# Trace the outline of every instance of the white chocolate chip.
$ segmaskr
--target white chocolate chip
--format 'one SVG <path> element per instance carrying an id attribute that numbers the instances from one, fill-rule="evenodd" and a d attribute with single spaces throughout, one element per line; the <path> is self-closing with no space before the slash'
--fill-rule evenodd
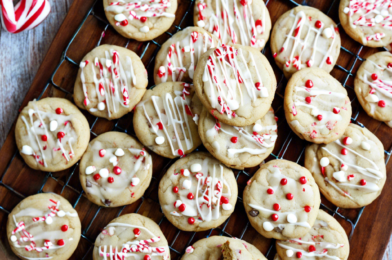
<path id="1" fill-rule="evenodd" d="M 265 231 L 272 231 L 274 228 L 272 224 L 269 222 L 267 221 L 263 223 L 263 227 Z"/>
<path id="2" fill-rule="evenodd" d="M 155 138 L 155 142 L 159 145 L 164 143 L 165 139 L 163 136 L 159 136 Z"/>
<path id="3" fill-rule="evenodd" d="M 297 222 L 297 218 L 296 215 L 290 213 L 290 214 L 287 215 L 287 220 L 288 222 L 293 224 Z"/>
<path id="4" fill-rule="evenodd" d="M 116 156 L 112 156 L 109 158 L 109 162 L 113 164 L 113 166 L 116 166 L 118 164 L 117 161 L 117 157 Z"/>
<path id="5" fill-rule="evenodd" d="M 364 141 L 361 143 L 361 148 L 367 151 L 369 151 L 371 147 L 370 144 Z"/>
<path id="6" fill-rule="evenodd" d="M 315 109 L 312 109 L 311 114 L 313 116 L 317 116 L 319 114 L 319 110 L 317 108 L 313 108 Z"/>
<path id="7" fill-rule="evenodd" d="M 184 180 L 183 183 L 183 188 L 187 190 L 189 190 L 191 188 L 192 184 L 191 180 Z"/>
<path id="8" fill-rule="evenodd" d="M 331 28 L 325 28 L 323 31 L 323 36 L 328 39 L 332 37 L 333 36 L 333 32 Z"/>
<path id="9" fill-rule="evenodd" d="M 124 14 L 121 13 L 116 15 L 115 14 L 114 18 L 116 21 L 121 22 L 124 20 L 126 20 L 126 18 Z"/>
<path id="10" fill-rule="evenodd" d="M 268 91 L 266 87 L 261 87 L 260 90 L 260 96 L 263 97 L 268 97 L 269 96 Z"/>
<path id="11" fill-rule="evenodd" d="M 48 216 L 47 218 L 46 216 L 45 223 L 49 225 L 53 223 L 53 221 L 52 217 Z"/>
<path id="12" fill-rule="evenodd" d="M 188 169 L 184 169 L 183 174 L 183 176 L 187 177 L 191 174 L 190 173 Z"/>
<path id="13" fill-rule="evenodd" d="M 110 236 L 114 235 L 115 228 L 113 227 L 109 227 L 108 230 L 108 232 Z"/>
<path id="14" fill-rule="evenodd" d="M 197 26 L 200 27 L 204 27 L 205 26 L 205 22 L 202 20 L 201 20 L 197 22 Z"/>
<path id="15" fill-rule="evenodd" d="M 239 107 L 239 102 L 235 100 L 229 100 L 231 99 L 227 100 L 227 104 L 233 112 L 233 110 L 237 110 Z"/>
<path id="16" fill-rule="evenodd" d="M 23 145 L 21 152 L 22 153 L 27 155 L 31 155 L 33 154 L 33 150 L 30 146 L 26 145 Z"/>
<path id="17" fill-rule="evenodd" d="M 333 176 L 337 181 L 341 182 L 345 182 L 346 180 L 345 172 L 343 171 L 337 171 L 339 172 L 335 172 L 334 171 Z"/>
<path id="18" fill-rule="evenodd" d="M 146 33 L 150 31 L 148 30 L 150 30 L 148 26 L 144 26 L 139 29 L 140 31 Z"/>
<path id="19" fill-rule="evenodd" d="M 52 120 L 50 123 L 50 131 L 55 131 L 56 130 L 58 126 L 58 122 L 56 120 Z"/>
<path id="20" fill-rule="evenodd" d="M 258 132 L 262 131 L 263 128 L 262 125 L 258 124 L 255 124 L 253 127 L 253 132 Z"/>
<path id="21" fill-rule="evenodd" d="M 229 203 L 225 204 L 224 202 L 222 205 L 222 209 L 225 210 L 231 210 L 232 209 L 232 205 Z"/>
<path id="22" fill-rule="evenodd" d="M 109 176 L 109 172 L 108 169 L 104 168 L 100 170 L 99 173 L 102 178 L 106 178 Z"/>
<path id="23" fill-rule="evenodd" d="M 63 217 L 65 216 L 65 212 L 62 210 L 61 210 L 57 212 L 57 216 L 62 217 Z"/>
<path id="24" fill-rule="evenodd" d="M 382 15 L 378 14 L 374 19 L 376 23 L 381 23 L 384 19 L 384 17 Z"/>
<path id="25" fill-rule="evenodd" d="M 197 164 L 192 164 L 191 167 L 191 172 L 200 172 L 202 169 L 201 164 L 195 163 Z"/>
<path id="26" fill-rule="evenodd" d="M 85 63 L 84 61 L 80 63 L 80 68 L 84 68 L 86 65 L 86 61 Z"/>
<path id="27" fill-rule="evenodd" d="M 140 183 L 140 179 L 136 177 L 135 177 L 131 179 L 132 183 L 132 186 L 136 186 Z"/>
<path id="28" fill-rule="evenodd" d="M 105 108 L 106 107 L 104 103 L 102 102 L 101 101 L 98 105 L 98 110 L 103 111 Z"/>
<path id="29" fill-rule="evenodd" d="M 10 238 L 11 241 L 13 242 L 17 241 L 17 237 L 14 235 L 13 234 Z"/>
<path id="30" fill-rule="evenodd" d="M 293 250 L 289 250 L 291 249 L 287 250 L 286 251 L 286 256 L 288 257 L 292 257 L 294 254 Z"/>
<path id="31" fill-rule="evenodd" d="M 325 135 L 330 133 L 330 130 L 327 128 L 325 127 L 321 129 L 320 132 L 321 134 Z"/>
<path id="32" fill-rule="evenodd" d="M 351 137 L 347 137 L 345 142 L 346 142 L 347 145 L 350 145 L 353 141 Z"/>
<path id="33" fill-rule="evenodd" d="M 347 165 L 343 164 L 341 166 L 341 170 L 346 171 L 347 171 L 348 167 Z"/>
<path id="34" fill-rule="evenodd" d="M 199 118 L 198 114 L 195 114 L 193 118 L 192 118 L 196 125 L 198 125 Z"/>
<path id="35" fill-rule="evenodd" d="M 320 164 L 323 168 L 324 167 L 328 166 L 330 162 L 328 158 L 327 157 L 323 157 L 322 159 L 321 157 Z"/>
<path id="36" fill-rule="evenodd" d="M 345 7 L 343 11 L 343 12 L 347 14 L 347 12 L 348 14 L 350 10 L 349 7 Z"/>
<path id="37" fill-rule="evenodd" d="M 180 200 L 176 200 L 175 204 L 174 205 L 177 209 L 181 204 L 182 206 L 182 201 Z"/>
<path id="38" fill-rule="evenodd" d="M 123 156 L 125 154 L 123 150 L 124 149 L 119 148 L 115 151 L 115 155 L 118 156 Z"/>
<path id="39" fill-rule="evenodd" d="M 368 94 L 365 98 L 366 101 L 373 103 L 375 103 L 379 101 L 379 97 L 378 99 L 377 95 L 372 94 Z"/>
<path id="40" fill-rule="evenodd" d="M 92 174 L 96 169 L 95 166 L 88 166 L 85 171 L 86 175 Z"/>
<path id="41" fill-rule="evenodd" d="M 385 9 L 381 10 L 381 15 L 385 17 L 388 16 L 389 16 L 389 12 Z"/>

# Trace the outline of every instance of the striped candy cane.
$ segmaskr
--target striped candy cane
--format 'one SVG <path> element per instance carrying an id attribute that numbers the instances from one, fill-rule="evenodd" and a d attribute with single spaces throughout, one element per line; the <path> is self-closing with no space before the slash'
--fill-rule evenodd
<path id="1" fill-rule="evenodd" d="M 12 0 L 0 0 L 1 13 L 0 13 L 2 24 L 4 29 L 11 33 L 18 33 L 22 31 L 31 29 L 39 25 L 48 15 L 50 11 L 50 5 L 48 0 L 21 0 L 15 7 Z"/>

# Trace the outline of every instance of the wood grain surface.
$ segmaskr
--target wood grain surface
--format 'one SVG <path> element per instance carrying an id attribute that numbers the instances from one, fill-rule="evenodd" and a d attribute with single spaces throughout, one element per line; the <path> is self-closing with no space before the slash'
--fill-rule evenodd
<path id="1" fill-rule="evenodd" d="M 18 114 L 18 110 L 40 94 L 57 65 L 69 41 L 95 0 L 51 0 L 52 9 L 48 18 L 38 28 L 15 35 L 10 34 L 3 30 L 0 33 L 0 143 L 2 147 L 0 151 L 0 175 L 3 179 L 3 183 L 13 188 L 24 196 L 32 195 L 38 191 L 42 182 L 48 176 L 43 173 L 34 171 L 27 167 L 19 155 L 15 157 L 7 171 L 5 170 L 16 150 L 12 125 Z M 385 188 L 380 198 L 366 208 L 352 238 L 350 259 L 392 259 L 391 248 L 388 243 L 392 228 L 392 213 L 389 213 L 392 191 Z M 69 57 L 78 63 L 87 52 L 94 48 L 105 29 L 105 23 L 90 14 L 67 53 Z M 93 241 L 101 228 L 119 213 L 119 209 L 100 209 L 82 196 L 76 207 L 82 222 L 82 228 L 87 230 L 86 237 Z M 265 254 L 270 242 L 255 232 L 253 228 L 243 229 L 247 221 L 242 205 L 237 204 L 236 209 L 224 231 L 237 237 L 241 235 L 241 230 L 245 230 L 244 239 L 254 244 Z M 163 218 L 156 201 L 156 191 L 157 181 L 153 181 L 145 200 L 141 200 L 125 208 L 122 213 L 134 212 L 141 205 L 139 212 L 157 221 Z M 276 98 L 273 105 L 280 119 L 277 146 L 274 153 L 278 152 L 284 138 L 289 131 L 280 107 L 282 102 L 280 97 L 286 83 L 280 71 L 275 65 L 268 47 L 266 55 L 273 66 L 279 83 Z M 353 105 L 353 111 L 360 110 L 359 121 L 363 123 L 380 138 L 387 150 L 392 146 L 391 130 L 385 125 L 367 117 L 356 101 Z M 55 84 L 71 92 L 78 68 L 65 61 L 57 71 L 53 79 Z M 161 227 L 169 242 L 174 241 L 173 247 L 183 253 L 186 243 L 193 235 L 188 232 L 179 232 L 164 218 Z M 50 176 L 42 191 L 53 191 L 60 194 L 63 185 L 70 175 L 69 170 Z M 77 171 L 61 195 L 74 204 L 77 200 L 81 189 Z M 325 13 L 331 8 L 329 15 L 338 23 L 337 7 L 339 1 L 308 0 L 307 4 L 318 8 Z M 295 6 L 284 0 L 270 0 L 268 6 L 273 23 L 284 12 Z M 347 36 L 340 26 L 343 46 L 355 53 L 360 49 L 360 57 L 365 58 L 377 50 L 361 47 Z M 0 205 L 10 211 L 21 199 L 17 193 L 12 193 L 0 185 Z M 106 43 L 124 46 L 129 42 L 109 27 L 106 31 L 101 43 Z M 303 147 L 306 143 L 293 135 L 284 158 L 293 160 L 298 147 Z M 353 66 L 355 72 L 361 63 L 349 54 L 342 52 L 337 63 L 346 68 Z M 159 180 L 167 167 L 167 161 L 154 154 L 154 176 Z M 11 252 L 5 236 L 1 236 L 0 245 L 0 259 L 17 259 Z M 80 259 L 85 255 L 91 260 L 88 241 L 82 239 L 78 248 L 71 259 Z M 92 131 L 98 134 L 112 129 L 114 123 L 100 118 L 95 124 Z M 43 96 L 58 96 L 70 99 L 72 97 L 49 85 Z M 190 1 L 181 0 L 174 25 L 179 24 Z M 147 44 L 131 41 L 126 47 L 141 55 Z M 119 121 L 119 126 L 133 133 L 133 127 L 130 123 L 132 118 L 131 113 Z M 150 57 L 157 51 L 157 45 L 150 44 L 143 58 L 144 65 L 148 66 Z M 7 214 L 0 210 L 0 231 L 3 235 Z M 341 81 L 345 79 L 346 73 L 335 68 L 331 74 Z M 246 176 L 239 175 L 238 181 L 241 194 L 247 180 Z M 354 219 L 358 210 L 341 210 L 339 212 Z M 98 17 L 104 18 L 102 11 L 102 3 L 98 3 L 95 12 Z M 161 44 L 170 36 L 164 35 L 157 38 L 156 42 Z M 337 219 L 349 233 L 350 227 L 344 220 Z M 208 233 L 200 232 L 192 239 L 192 243 Z M 91 124 L 95 119 L 91 115 L 85 114 Z M 353 77 L 349 77 L 347 84 L 352 87 Z M 190 14 L 184 25 L 192 23 Z M 387 172 L 391 172 L 391 162 L 387 167 Z M 98 211 L 97 219 L 89 223 Z M 61 24 L 69 9 L 69 13 L 62 26 Z M 172 253 L 173 259 L 177 259 L 178 254 Z M 323 200 L 326 205 L 335 208 L 331 204 Z M 388 178 L 386 188 L 392 182 Z M 174 26 L 168 31 L 175 32 Z M 148 71 L 152 71 L 153 62 Z M 255 168 L 248 171 L 253 174 Z M 150 75 L 150 86 L 153 81 Z M 213 234 L 220 231 L 214 229 Z M 354 94 L 349 91 L 352 99 Z"/>

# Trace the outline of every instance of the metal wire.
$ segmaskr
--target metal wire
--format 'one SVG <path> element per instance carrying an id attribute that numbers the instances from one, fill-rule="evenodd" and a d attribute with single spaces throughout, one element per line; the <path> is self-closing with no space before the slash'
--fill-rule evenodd
<path id="1" fill-rule="evenodd" d="M 95 17 L 98 21 L 104 24 L 104 29 L 96 45 L 99 46 L 107 31 L 111 26 L 106 19 L 94 13 L 94 9 L 100 0 L 96 0 L 86 15 L 69 42 L 63 53 L 60 61 L 43 90 L 37 98 L 40 99 L 50 86 L 66 94 L 72 94 L 71 92 L 57 85 L 54 81 L 54 77 L 61 66 L 64 62 L 68 62 L 74 66 L 79 67 L 78 63 L 68 56 L 68 50 L 88 18 L 91 16 Z M 332 209 L 322 203 L 320 207 L 333 216 L 336 216 L 348 222 L 352 227 L 348 238 L 351 239 L 365 207 L 360 208 L 356 217 L 352 221 L 349 217 L 342 215 L 339 211 L 339 207 Z M 335 68 L 341 70 L 347 74 L 342 83 L 344 87 L 354 89 L 347 85 L 348 78 L 353 77 L 353 69 L 358 60 L 362 62 L 365 60 L 359 56 L 364 46 L 361 46 L 355 54 L 342 46 L 341 50 L 355 57 L 354 61 L 351 67 L 347 69 L 339 65 L 335 65 Z M 82 259 L 86 259 L 90 255 L 94 245 L 94 239 L 90 238 L 86 235 L 103 207 L 99 207 L 85 229 L 82 230 L 81 238 L 88 242 L 89 248 Z M 63 185 L 60 194 L 64 192 L 66 187 L 79 194 L 73 206 L 75 208 L 78 204 L 84 192 L 72 187 L 69 183 L 75 172 L 79 164 L 78 162 L 70 169 L 70 173 Z M 296 135 L 290 130 L 276 155 L 271 152 L 271 156 L 276 159 L 282 159 L 286 153 L 290 144 Z M 26 197 L 2 181 L 3 180 L 12 162 L 20 152 L 15 152 L 5 169 L 0 181 L 0 185 L 22 199 Z M 141 60 L 152 45 L 158 46 L 146 65 L 147 71 L 153 63 L 161 45 L 153 40 L 145 44 L 145 46 L 140 56 Z M 221 228 L 215 228 L 210 230 L 206 237 L 208 237 L 214 232 L 221 236 L 233 237 L 230 233 L 226 232 L 226 228 L 231 218 L 230 216 L 224 223 Z M 189 16 L 195 0 L 188 0 L 188 7 L 184 15 L 179 24 L 174 26 L 177 32 L 183 29 L 182 24 Z M 178 260 L 183 253 L 174 248 L 174 244 L 182 231 L 178 230 L 176 235 L 169 245 L 170 250 L 177 254 Z M 59 182 L 60 180 L 55 177 L 50 172 L 45 174 L 43 181 L 38 193 L 42 192 L 45 185 L 50 178 Z M 160 203 L 153 198 L 149 194 L 145 194 L 141 199 L 141 203 L 135 211 L 137 213 L 147 198 L 157 203 Z M 116 119 L 113 130 L 127 133 L 127 129 L 122 128 L 118 124 L 120 119 Z M 250 222 L 246 219 L 247 223 L 241 231 L 239 238 L 242 239 L 250 226 Z M 266 256 L 271 258 L 274 248 L 275 243 L 272 241 L 267 251 Z M 246 171 L 242 170 L 236 173 L 236 180 L 243 174 L 247 178 L 253 176 Z M 352 122 L 364 127 L 362 123 L 358 122 L 359 108 L 352 118 Z M 90 130 L 92 135 L 97 136 L 93 129 L 98 120 L 97 116 L 91 125 Z M 190 245 L 195 236 L 196 232 L 192 232 L 185 248 Z M 304 146 L 296 160 L 297 164 L 303 156 L 305 149 Z M 390 160 L 391 151 L 385 151 L 386 157 L 386 164 Z M 0 210 L 9 215 L 9 210 L 0 205 Z M 236 208 L 243 201 L 242 197 L 238 196 Z M 285 81 L 283 75 L 279 81 L 278 86 L 282 85 Z M 294 6 L 300 5 L 293 0 L 287 0 Z M 174 160 L 170 160 L 163 169 L 167 169 Z M 154 176 L 151 185 L 159 181 Z M 282 94 L 276 93 L 276 98 L 283 98 Z M 160 226 L 164 220 L 164 215 L 158 222 Z M 334 0 L 326 14 L 328 14 L 336 0 Z M 117 216 L 121 214 L 125 206 L 123 206 L 118 213 Z M 129 39 L 124 47 L 127 47 L 130 41 Z M 170 37 L 174 34 L 166 32 Z M 306 0 L 302 4 L 307 5 Z M 278 124 L 280 125 L 285 121 L 282 121 Z M 265 3 L 268 5 L 269 0 Z M 154 86 L 148 87 L 153 88 Z"/>

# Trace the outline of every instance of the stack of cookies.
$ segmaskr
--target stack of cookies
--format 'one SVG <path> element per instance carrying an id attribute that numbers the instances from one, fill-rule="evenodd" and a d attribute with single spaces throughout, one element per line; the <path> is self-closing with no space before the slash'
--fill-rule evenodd
<path id="1" fill-rule="evenodd" d="M 22 111 L 16 125 L 16 141 L 22 157 L 31 168 L 49 172 L 67 169 L 79 161 L 80 181 L 87 198 L 102 207 L 117 207 L 131 204 L 141 198 L 151 182 L 153 170 L 152 153 L 175 160 L 160 181 L 158 194 L 161 208 L 167 219 L 180 230 L 198 232 L 218 227 L 226 221 L 235 210 L 238 196 L 237 182 L 233 171 L 253 167 L 259 167 L 245 188 L 242 201 L 251 225 L 264 237 L 276 239 L 277 254 L 275 259 L 309 259 L 322 258 L 346 260 L 349 254 L 349 242 L 345 231 L 335 219 L 320 209 L 320 192 L 337 207 L 358 208 L 369 204 L 380 195 L 386 179 L 386 171 L 383 158 L 384 148 L 379 139 L 366 129 L 351 123 L 351 102 L 344 87 L 329 74 L 338 59 L 341 43 L 336 24 L 319 10 L 309 7 L 297 7 L 283 14 L 274 25 L 270 44 L 275 61 L 288 80 L 284 97 L 284 109 L 287 123 L 298 137 L 312 143 L 305 151 L 305 167 L 283 159 L 263 163 L 273 150 L 277 139 L 277 120 L 271 107 L 277 84 L 274 72 L 268 60 L 261 52 L 269 38 L 271 20 L 263 1 L 221 0 L 212 3 L 196 0 L 193 27 L 189 27 L 175 34 L 163 44 L 156 57 L 153 76 L 156 86 L 149 90 L 147 71 L 138 55 L 128 49 L 112 45 L 100 45 L 82 59 L 74 90 L 74 105 L 66 99 L 50 98 L 30 102 Z M 9 241 L 14 252 L 23 259 L 67 259 L 74 252 L 80 237 L 80 221 L 77 213 L 65 199 L 57 195 L 48 193 L 27 197 L 10 213 L 7 229 Z M 168 244 L 158 225 L 149 219 L 137 214 L 127 214 L 115 219 L 104 228 L 94 244 L 93 259 L 171 259 Z M 175 0 L 167 0 L 141 5 L 136 1 L 103 0 L 108 20 L 121 35 L 141 41 L 155 39 L 172 25 L 177 5 Z M 359 69 L 354 87 L 359 100 L 370 116 L 392 125 L 392 112 L 388 114 L 392 72 L 392 54 L 380 52 L 370 57 Z M 182 259 L 265 259 L 258 249 L 247 242 L 225 237 L 214 236 L 200 241 L 187 248 Z M 77 106 L 95 116 L 112 120 L 134 111 L 133 122 L 136 137 L 117 132 L 106 132 L 89 141 L 89 124 Z M 349 7 L 340 8 L 351 17 L 341 17 L 345 30 L 356 17 L 350 1 Z M 347 34 L 361 33 L 351 28 Z M 195 151 L 203 144 L 206 151 Z M 369 46 L 373 38 L 366 37 Z"/>

